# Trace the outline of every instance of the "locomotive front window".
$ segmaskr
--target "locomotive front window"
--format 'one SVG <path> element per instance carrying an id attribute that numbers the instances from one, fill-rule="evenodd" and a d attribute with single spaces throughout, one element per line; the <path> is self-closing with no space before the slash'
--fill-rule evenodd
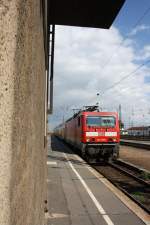
<path id="1" fill-rule="evenodd" d="M 86 120 L 86 121 L 87 126 L 91 126 L 106 127 L 115 127 L 116 121 L 115 117 L 109 116 L 88 116 Z"/>

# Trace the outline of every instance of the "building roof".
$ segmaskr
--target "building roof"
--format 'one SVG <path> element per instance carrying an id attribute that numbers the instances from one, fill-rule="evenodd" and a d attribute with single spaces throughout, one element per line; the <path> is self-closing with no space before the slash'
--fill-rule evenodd
<path id="1" fill-rule="evenodd" d="M 91 0 L 49 0 L 48 3 L 48 23 L 50 24 L 63 25 L 74 26 L 102 28 L 109 28 L 113 22 L 122 6 L 125 0 Z"/>

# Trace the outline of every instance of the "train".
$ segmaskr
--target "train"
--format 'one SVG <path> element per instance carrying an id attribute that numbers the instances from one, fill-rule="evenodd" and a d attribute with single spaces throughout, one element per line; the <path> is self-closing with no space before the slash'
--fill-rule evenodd
<path id="1" fill-rule="evenodd" d="M 106 161 L 110 161 L 115 160 L 119 157 L 119 151 L 120 133 L 118 113 L 114 112 L 102 112 L 92 110 L 88 108 L 85 110 L 80 111 L 70 118 L 61 124 L 57 126 L 54 130 L 54 134 L 58 137 L 66 142 L 75 148 L 79 150 L 83 158 L 85 158 L 89 162 L 98 162 L 102 160 Z"/>

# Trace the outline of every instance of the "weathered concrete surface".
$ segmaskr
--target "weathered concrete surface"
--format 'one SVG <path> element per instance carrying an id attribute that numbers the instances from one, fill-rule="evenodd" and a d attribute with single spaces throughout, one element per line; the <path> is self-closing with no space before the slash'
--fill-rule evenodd
<path id="1" fill-rule="evenodd" d="M 1 0 L 0 3 L 0 225 L 44 225 L 44 210 L 45 188 L 45 162 L 46 150 L 44 147 L 44 133 L 45 79 L 45 65 L 42 16 L 41 5 L 41 0 Z"/>

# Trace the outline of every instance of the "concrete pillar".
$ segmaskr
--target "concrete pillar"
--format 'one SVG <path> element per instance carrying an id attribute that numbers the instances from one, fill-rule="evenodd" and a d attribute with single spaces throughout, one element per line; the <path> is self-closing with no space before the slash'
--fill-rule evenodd
<path id="1" fill-rule="evenodd" d="M 45 120 L 44 116 L 45 98 L 45 60 L 44 51 L 43 28 L 43 20 L 41 4 L 41 0 L 2 0 L 0 3 L 0 225 L 44 225 L 45 174 L 46 156 L 46 150 L 44 147 L 44 142 Z"/>

